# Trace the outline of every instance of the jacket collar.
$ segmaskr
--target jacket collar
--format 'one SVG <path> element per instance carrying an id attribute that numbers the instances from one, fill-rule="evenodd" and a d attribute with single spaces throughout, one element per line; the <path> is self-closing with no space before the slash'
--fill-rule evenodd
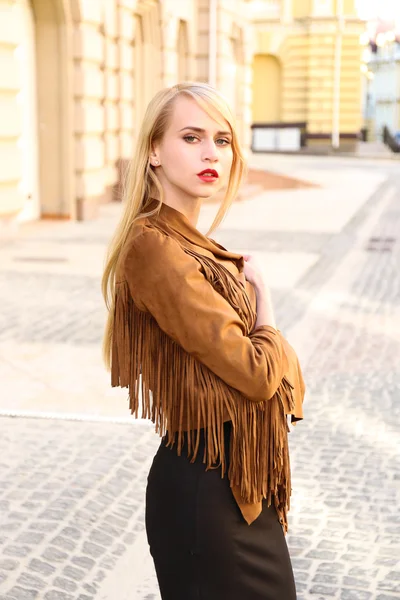
<path id="1" fill-rule="evenodd" d="M 224 260 L 229 260 L 235 262 L 238 268 L 239 272 L 242 272 L 244 265 L 244 260 L 242 255 L 229 251 L 214 240 L 203 234 L 195 227 L 183 213 L 172 207 L 162 202 L 160 210 L 158 214 L 150 217 L 150 221 L 168 233 L 172 233 L 179 237 L 181 241 L 185 242 L 202 249 L 212 253 L 215 257 Z M 151 208 L 157 206 L 157 201 L 154 199 L 154 206 L 152 202 Z"/>

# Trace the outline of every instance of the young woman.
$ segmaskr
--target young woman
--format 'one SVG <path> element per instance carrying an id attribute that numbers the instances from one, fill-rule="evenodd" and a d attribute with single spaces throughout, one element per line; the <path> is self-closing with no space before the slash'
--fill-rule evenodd
<path id="1" fill-rule="evenodd" d="M 285 538 L 291 488 L 287 436 L 287 414 L 292 422 L 301 419 L 304 385 L 296 354 L 276 327 L 268 286 L 254 258 L 230 252 L 195 228 L 202 202 L 227 183 L 225 196 L 210 231 L 219 224 L 237 192 L 245 167 L 232 115 L 223 97 L 208 84 L 184 83 L 160 91 L 149 104 L 138 139 L 137 150 L 131 166 L 122 219 L 110 249 L 103 280 L 103 289 L 109 311 L 104 347 L 106 363 L 111 367 L 112 386 L 129 387 L 130 411 L 154 422 L 162 440 L 149 474 L 146 497 L 146 530 L 163 600 L 294 600 L 296 596 L 293 575 Z"/>

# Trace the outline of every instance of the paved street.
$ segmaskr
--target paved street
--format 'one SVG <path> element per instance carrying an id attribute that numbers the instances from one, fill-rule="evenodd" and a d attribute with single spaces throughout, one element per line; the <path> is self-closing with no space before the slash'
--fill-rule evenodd
<path id="1" fill-rule="evenodd" d="M 257 254 L 264 262 L 272 286 L 278 324 L 299 354 L 307 386 L 305 418 L 290 435 L 293 479 L 292 507 L 287 540 L 293 560 L 299 600 L 400 600 L 399 422 L 400 376 L 400 163 L 345 158 L 272 156 L 252 156 L 252 164 L 318 184 L 312 189 L 270 191 L 234 205 L 219 232 L 211 236 L 232 249 Z M 102 367 L 100 346 L 105 313 L 100 294 L 100 277 L 106 244 L 118 218 L 118 205 L 107 205 L 96 222 L 74 223 L 40 223 L 24 227 L 16 239 L 0 245 L 0 580 L 0 600 L 160 600 L 144 530 L 143 499 L 147 472 L 159 441 L 148 423 L 135 422 L 128 414 L 125 390 L 109 389 L 109 377 Z M 205 205 L 198 227 L 205 231 L 217 207 Z"/>

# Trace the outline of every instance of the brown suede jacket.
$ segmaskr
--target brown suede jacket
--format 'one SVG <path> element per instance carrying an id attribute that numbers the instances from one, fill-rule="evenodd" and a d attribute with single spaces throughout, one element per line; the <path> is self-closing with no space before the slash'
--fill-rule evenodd
<path id="1" fill-rule="evenodd" d="M 303 418 L 302 406 L 305 387 L 297 355 L 280 331 L 267 325 L 256 327 L 256 296 L 254 288 L 245 278 L 243 257 L 226 249 L 198 231 L 182 213 L 163 203 L 158 215 L 140 219 L 133 226 L 118 265 L 112 353 L 112 385 L 129 386 L 130 408 L 135 415 L 152 419 L 160 435 L 168 434 L 168 444 L 181 451 L 184 431 L 189 438 L 189 456 L 196 458 L 200 428 L 206 429 L 206 468 L 221 466 L 223 476 L 226 468 L 233 494 L 246 521 L 251 524 L 261 512 L 263 498 L 274 502 L 282 525 L 286 531 L 291 489 L 286 414 L 294 422 Z M 225 462 L 223 422 L 232 421 L 229 466 Z"/>

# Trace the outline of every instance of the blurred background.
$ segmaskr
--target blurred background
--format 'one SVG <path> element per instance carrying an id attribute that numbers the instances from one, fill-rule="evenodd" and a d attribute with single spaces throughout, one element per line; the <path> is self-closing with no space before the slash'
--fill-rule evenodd
<path id="1" fill-rule="evenodd" d="M 106 312 L 100 288 L 106 248 L 121 213 L 121 185 L 148 101 L 158 89 L 188 79 L 209 82 L 224 93 L 234 111 L 250 169 L 236 200 L 213 238 L 235 252 L 256 254 L 264 265 L 271 288 L 278 326 L 298 353 L 307 387 L 304 419 L 290 434 L 293 488 L 288 539 L 299 600 L 400 600 L 399 425 L 400 373 L 400 0 L 0 0 L 0 600 L 161 600 L 144 528 L 144 498 L 148 469 L 160 441 L 151 424 L 130 416 L 126 389 L 112 388 L 100 354 Z M 224 190 L 202 206 L 198 228 L 206 233 L 216 213 Z"/>
<path id="2" fill-rule="evenodd" d="M 158 89 L 188 79 L 211 82 L 227 96 L 236 115 L 243 146 L 254 151 L 357 151 L 360 141 L 383 142 L 398 152 L 400 141 L 400 8 L 394 0 L 153 0 L 0 0 L 0 216 L 3 234 L 7 222 L 51 218 L 89 219 L 95 216 L 99 205 L 119 197 L 119 183 L 124 166 L 131 157 L 139 125 L 148 101 Z"/>

